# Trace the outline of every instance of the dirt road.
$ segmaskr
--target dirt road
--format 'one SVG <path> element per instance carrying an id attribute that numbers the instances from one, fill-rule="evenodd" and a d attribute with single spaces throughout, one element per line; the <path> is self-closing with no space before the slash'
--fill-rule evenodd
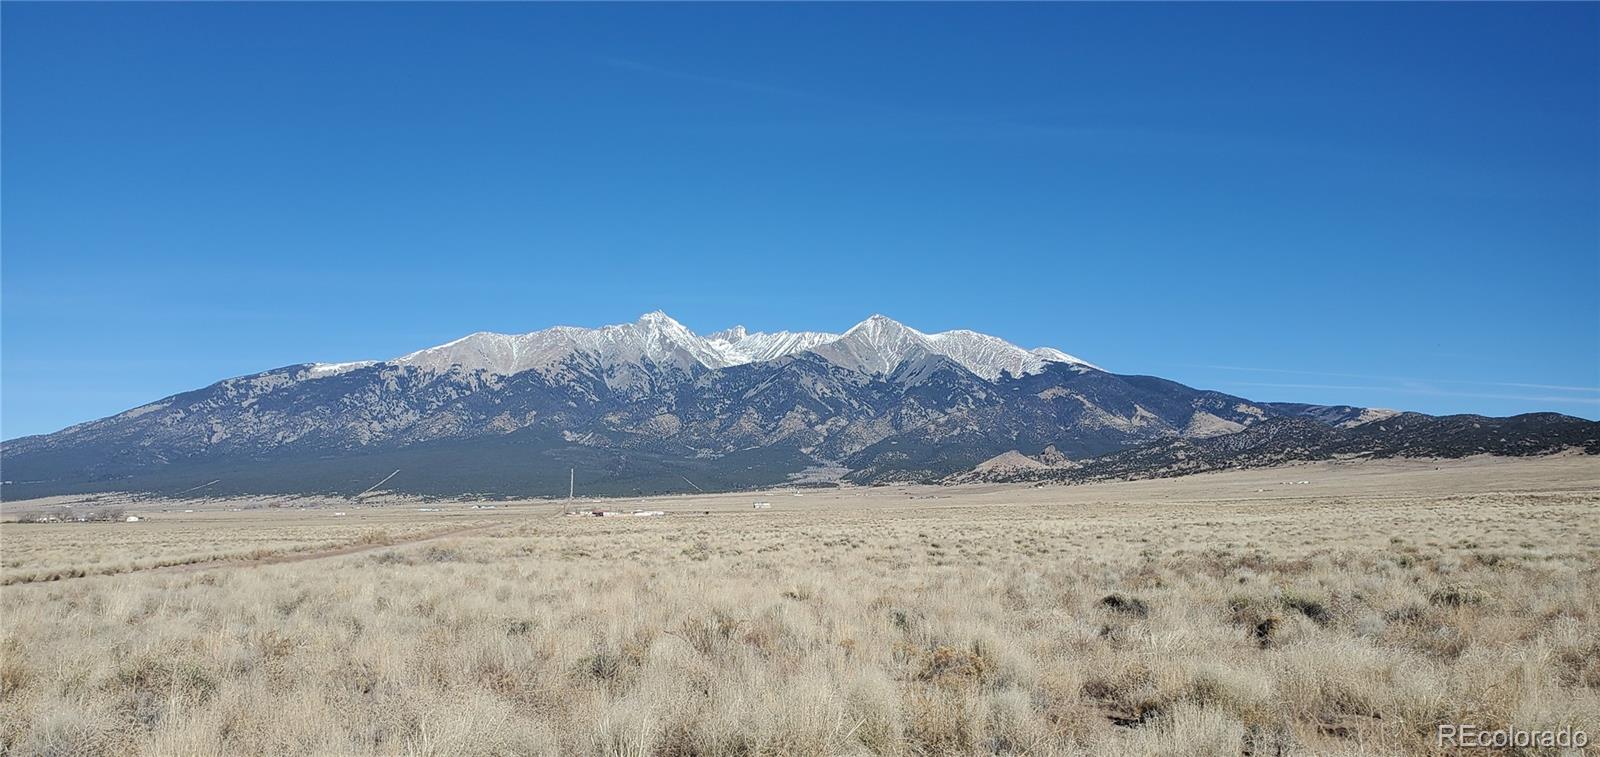
<path id="1" fill-rule="evenodd" d="M 228 558 L 210 559 L 171 565 L 164 565 L 77 575 L 64 575 L 56 574 L 31 580 L 23 580 L 8 584 L 12 586 L 115 575 L 192 572 L 224 568 L 246 568 L 307 561 L 351 555 L 375 550 L 405 547 L 419 543 L 482 531 L 504 524 L 491 523 L 463 527 L 406 538 L 372 543 L 354 543 L 335 547 L 275 553 L 258 557 L 233 559 Z"/>

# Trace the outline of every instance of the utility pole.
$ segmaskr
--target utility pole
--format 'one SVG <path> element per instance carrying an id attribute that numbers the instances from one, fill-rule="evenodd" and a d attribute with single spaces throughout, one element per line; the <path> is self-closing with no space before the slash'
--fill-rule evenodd
<path id="1" fill-rule="evenodd" d="M 575 468 L 569 468 L 569 502 L 574 498 L 575 484 Z"/>

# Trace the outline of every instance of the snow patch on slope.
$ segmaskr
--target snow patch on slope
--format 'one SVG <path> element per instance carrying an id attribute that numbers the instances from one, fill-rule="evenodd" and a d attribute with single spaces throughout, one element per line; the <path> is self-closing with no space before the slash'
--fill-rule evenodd
<path id="1" fill-rule="evenodd" d="M 343 373 L 377 364 L 377 361 L 357 361 L 333 363 L 314 363 L 307 371 L 307 378 L 319 378 Z"/>

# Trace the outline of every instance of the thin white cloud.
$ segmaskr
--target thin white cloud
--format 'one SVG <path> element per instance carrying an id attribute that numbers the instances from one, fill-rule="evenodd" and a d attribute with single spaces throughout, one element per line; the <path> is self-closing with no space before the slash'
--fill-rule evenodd
<path id="1" fill-rule="evenodd" d="M 1600 405 L 1600 397 L 1566 396 L 1535 396 L 1494 393 L 1449 391 L 1430 387 L 1353 385 L 1305 383 L 1253 382 L 1230 382 L 1235 386 L 1302 389 L 1326 389 L 1330 390 L 1388 392 L 1433 396 L 1445 396 L 1530 401 L 1593 404 Z"/>
<path id="2" fill-rule="evenodd" d="M 1409 385 L 1448 384 L 1471 386 L 1500 387 L 1530 389 L 1542 389 L 1556 391 L 1600 394 L 1600 386 L 1577 386 L 1522 382 L 1506 382 L 1453 379 L 1434 379 L 1289 369 L 1206 364 L 1184 364 L 1188 367 L 1201 367 L 1210 369 L 1246 372 L 1363 379 L 1377 381 L 1402 382 Z M 1358 387 L 1369 389 L 1387 389 L 1391 387 Z M 1468 396 L 1485 396 L 1481 395 L 1463 395 Z"/>
<path id="3" fill-rule="evenodd" d="M 627 58 L 611 56 L 595 56 L 594 60 L 611 67 L 658 77 L 725 88 L 772 95 L 814 100 L 828 99 L 806 91 L 742 79 L 708 75 L 681 70 Z"/>

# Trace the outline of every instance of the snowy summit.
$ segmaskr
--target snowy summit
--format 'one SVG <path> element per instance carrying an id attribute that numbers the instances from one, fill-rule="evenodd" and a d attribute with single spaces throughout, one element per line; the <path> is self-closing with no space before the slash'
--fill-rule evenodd
<path id="1" fill-rule="evenodd" d="M 966 330 L 926 334 L 882 315 L 873 315 L 841 334 L 810 331 L 750 332 L 740 325 L 701 337 L 660 310 L 646 313 L 633 323 L 587 328 L 560 326 L 524 334 L 474 333 L 442 345 L 413 352 L 386 362 L 442 371 L 455 367 L 507 376 L 529 370 L 549 369 L 576 355 L 603 367 L 636 366 L 647 362 L 657 367 L 686 371 L 694 367 L 714 369 L 775 360 L 800 353 L 814 353 L 842 367 L 875 375 L 888 375 L 907 362 L 932 355 L 945 356 L 986 380 L 995 381 L 1005 374 L 1017 377 L 1041 372 L 1048 363 L 1063 363 L 1091 370 L 1097 366 L 1053 348 L 1024 349 L 1000 338 Z M 334 375 L 372 362 L 318 363 L 310 370 L 313 376 Z"/>

